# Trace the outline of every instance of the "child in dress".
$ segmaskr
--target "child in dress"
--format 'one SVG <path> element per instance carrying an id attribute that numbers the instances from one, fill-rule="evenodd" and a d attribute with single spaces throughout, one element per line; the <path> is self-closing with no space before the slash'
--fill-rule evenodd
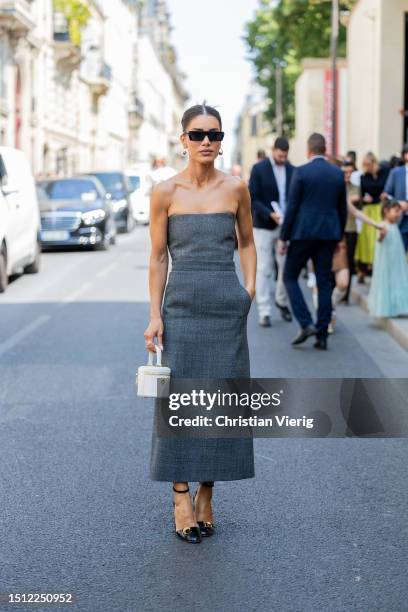
<path id="1" fill-rule="evenodd" d="M 376 243 L 372 280 L 368 300 L 370 315 L 377 317 L 392 317 L 400 315 L 408 315 L 408 264 L 398 223 L 401 212 L 401 207 L 398 201 L 393 199 L 387 199 L 382 205 L 382 216 L 386 224 L 386 233 Z"/>

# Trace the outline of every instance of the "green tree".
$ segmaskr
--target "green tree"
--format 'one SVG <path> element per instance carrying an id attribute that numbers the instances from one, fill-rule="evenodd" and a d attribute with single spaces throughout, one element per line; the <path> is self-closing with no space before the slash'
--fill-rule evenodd
<path id="1" fill-rule="evenodd" d="M 83 0 L 53 0 L 54 10 L 62 13 L 67 21 L 70 40 L 76 45 L 80 47 L 81 41 L 82 29 L 86 26 L 91 15 L 90 9 L 88 3 Z"/>
<path id="2" fill-rule="evenodd" d="M 301 71 L 301 59 L 308 57 L 328 57 L 330 53 L 331 19 L 331 3 L 327 0 L 260 0 L 260 6 L 253 20 L 247 24 L 245 38 L 254 67 L 257 80 L 267 90 L 269 102 L 267 116 L 273 128 L 276 116 L 276 65 L 282 66 L 283 78 L 283 116 L 284 132 L 289 136 L 294 130 L 294 93 L 295 83 Z M 344 56 L 346 52 L 346 29 L 340 25 L 339 44 L 339 55 Z M 342 11 L 351 8 L 356 0 L 344 0 L 341 4 Z"/>

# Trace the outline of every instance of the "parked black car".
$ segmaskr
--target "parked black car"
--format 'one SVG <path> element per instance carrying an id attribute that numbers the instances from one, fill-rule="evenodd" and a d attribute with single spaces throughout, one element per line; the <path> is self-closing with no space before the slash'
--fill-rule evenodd
<path id="1" fill-rule="evenodd" d="M 125 232 L 129 232 L 133 229 L 135 224 L 131 210 L 131 205 L 130 196 L 132 189 L 128 178 L 123 172 L 117 171 L 103 171 L 88 173 L 87 176 L 94 176 L 102 183 L 107 193 L 111 200 L 116 224 L 118 231 Z"/>
<path id="2" fill-rule="evenodd" d="M 110 244 L 114 244 L 116 239 L 116 226 L 110 200 L 107 196 L 102 184 L 95 177 L 72 177 L 68 178 L 39 181 L 37 185 L 37 191 L 40 208 L 41 224 L 41 231 L 40 235 L 43 248 L 50 246 L 90 246 L 104 250 L 108 248 Z"/>

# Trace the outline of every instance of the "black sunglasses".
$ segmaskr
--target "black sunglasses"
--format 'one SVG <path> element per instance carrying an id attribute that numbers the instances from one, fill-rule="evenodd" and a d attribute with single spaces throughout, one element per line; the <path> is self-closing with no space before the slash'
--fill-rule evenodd
<path id="1" fill-rule="evenodd" d="M 188 136 L 191 141 L 198 142 L 203 141 L 206 136 L 207 136 L 210 142 L 218 142 L 223 140 L 224 136 L 224 131 L 206 131 L 198 130 L 196 131 L 191 131 L 185 132 Z"/>

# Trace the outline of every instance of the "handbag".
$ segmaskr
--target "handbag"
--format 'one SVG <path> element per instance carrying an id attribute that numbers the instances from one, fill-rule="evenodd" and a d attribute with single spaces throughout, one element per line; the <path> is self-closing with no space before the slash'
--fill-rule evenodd
<path id="1" fill-rule="evenodd" d="M 162 357 L 162 352 L 159 346 L 156 344 L 156 364 L 153 363 L 154 352 L 148 350 L 148 363 L 139 367 L 137 371 L 135 383 L 137 387 L 137 395 L 143 397 L 164 398 L 169 397 L 171 369 L 167 366 L 163 366 L 161 361 Z"/>

